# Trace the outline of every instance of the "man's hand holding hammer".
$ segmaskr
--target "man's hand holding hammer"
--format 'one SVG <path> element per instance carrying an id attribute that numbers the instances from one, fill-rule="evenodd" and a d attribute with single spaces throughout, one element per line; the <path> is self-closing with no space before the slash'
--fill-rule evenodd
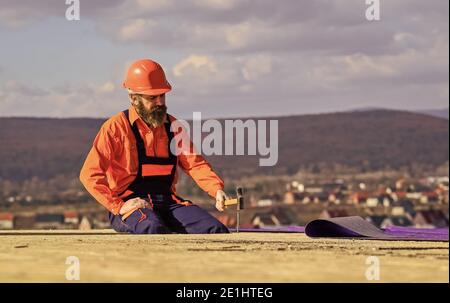
<path id="1" fill-rule="evenodd" d="M 228 198 L 227 194 L 222 190 L 218 190 L 216 193 L 216 204 L 215 206 L 217 210 L 221 212 L 224 211 L 225 205 L 225 200 L 229 199 Z"/>
<path id="2" fill-rule="evenodd" d="M 234 205 L 236 205 L 236 232 L 239 232 L 240 218 L 240 210 L 244 209 L 244 201 L 243 188 L 241 187 L 237 187 L 236 190 L 236 198 L 232 199 L 229 199 L 227 195 L 224 191 L 220 190 L 217 191 L 216 196 L 216 208 L 221 212 L 227 207 Z"/>

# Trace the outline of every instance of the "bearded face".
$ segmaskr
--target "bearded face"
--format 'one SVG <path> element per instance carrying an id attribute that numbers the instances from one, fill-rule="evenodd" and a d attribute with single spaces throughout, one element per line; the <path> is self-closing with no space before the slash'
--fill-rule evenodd
<path id="1" fill-rule="evenodd" d="M 143 119 L 145 123 L 154 128 L 159 126 L 163 124 L 165 120 L 167 113 L 167 107 L 164 105 L 155 105 L 148 101 L 143 99 L 142 97 L 138 97 L 136 102 L 134 106 L 139 116 Z"/>

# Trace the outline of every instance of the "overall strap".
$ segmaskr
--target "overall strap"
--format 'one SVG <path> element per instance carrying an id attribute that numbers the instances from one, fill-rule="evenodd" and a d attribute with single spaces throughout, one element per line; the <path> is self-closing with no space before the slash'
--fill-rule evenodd
<path id="1" fill-rule="evenodd" d="M 145 156 L 146 154 L 145 144 L 140 134 L 136 123 L 131 124 L 131 122 L 129 118 L 129 111 L 128 109 L 123 111 L 124 114 L 134 134 L 136 141 L 139 154 Z M 174 137 L 174 133 L 171 130 L 171 124 L 168 113 L 166 117 L 168 123 L 164 123 L 165 130 L 168 138 L 168 149 L 169 157 L 174 157 L 176 156 L 171 153 L 170 144 L 171 142 Z"/>
<path id="2" fill-rule="evenodd" d="M 169 157 L 176 157 L 171 151 L 170 145 L 174 137 L 174 133 L 171 130 L 171 122 L 169 118 L 169 117 L 168 113 L 166 117 L 167 121 L 167 123 L 164 123 L 165 128 L 168 139 L 168 151 Z"/>
<path id="3" fill-rule="evenodd" d="M 137 145 L 138 151 L 140 153 L 142 153 L 142 155 L 145 155 L 145 144 L 139 132 L 137 125 L 137 123 L 134 123 L 132 124 L 129 118 L 129 110 L 122 111 L 125 115 L 129 124 L 130 125 L 135 137 Z"/>

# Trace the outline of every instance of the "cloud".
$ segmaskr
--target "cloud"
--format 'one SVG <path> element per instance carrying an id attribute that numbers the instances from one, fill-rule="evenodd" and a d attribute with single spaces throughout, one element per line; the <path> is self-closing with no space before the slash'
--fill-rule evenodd
<path id="1" fill-rule="evenodd" d="M 12 80 L 8 81 L 7 80 L 5 84 L 4 85 L 4 90 L 8 92 L 9 93 L 15 94 L 19 94 L 25 97 L 27 97 L 36 96 L 41 97 L 47 94 L 45 90 L 35 87 L 30 87 L 16 81 Z"/>
<path id="2" fill-rule="evenodd" d="M 381 21 L 369 23 L 365 18 L 366 2 L 359 0 L 312 1 L 287 0 L 276 2 L 269 0 L 156 0 L 152 1 L 138 0 L 97 0 L 81 2 L 81 18 L 92 23 L 100 38 L 114 42 L 119 52 L 125 49 L 128 54 L 116 60 L 132 59 L 136 50 L 158 55 L 165 61 L 164 67 L 173 88 L 169 98 L 171 106 L 183 115 L 193 110 L 201 110 L 213 115 L 236 115 L 241 112 L 250 113 L 287 113 L 330 110 L 363 105 L 416 106 L 431 107 L 427 100 L 439 106 L 448 98 L 448 1 L 436 0 L 402 0 L 382 2 Z M 112 79 L 122 79 L 124 71 L 120 70 L 108 80 L 98 80 L 99 85 L 81 84 L 77 87 L 65 86 L 42 89 L 32 85 L 24 85 L 21 81 L 2 84 L 0 93 L 1 111 L 24 113 L 40 102 L 43 107 L 62 114 L 90 115 L 94 112 L 104 116 L 118 109 L 126 95 Z M 1 0 L 0 25 L 14 31 L 51 17 L 64 18 L 65 6 L 63 1 L 48 0 L 38 1 L 24 1 Z M 95 59 L 86 58 L 88 69 Z M 24 104 L 23 109 L 15 107 L 16 104 Z M 132 60 L 124 63 L 127 68 Z M 111 99 L 118 103 L 105 102 Z M 116 50 L 111 48 L 112 57 Z M 43 44 L 46 38 L 43 32 Z"/>
<path id="3" fill-rule="evenodd" d="M 437 34 L 448 34 L 448 2 L 439 0 L 429 1 L 412 0 L 384 2 L 382 6 L 382 20 L 378 22 L 368 22 L 365 18 L 366 3 L 360 0 L 312 1 L 285 0 L 275 3 L 271 0 L 188 0 L 184 1 L 166 0 L 147 1 L 143 0 L 97 0 L 81 2 L 81 19 L 86 18 L 94 22 L 102 35 L 119 43 L 132 43 L 148 45 L 160 49 L 175 48 L 192 52 L 218 52 L 233 55 L 245 52 L 322 52 L 328 55 L 362 53 L 372 55 L 391 54 L 401 52 L 410 47 L 426 47 Z M 1 10 L 0 24 L 16 27 L 52 17 L 63 18 L 67 5 L 62 1 L 49 0 L 37 1 L 26 0 L 20 1 L 0 0 Z M 438 31 L 427 39 L 427 34 Z"/>
<path id="4" fill-rule="evenodd" d="M 138 0 L 135 2 L 139 8 L 144 9 L 148 12 L 149 11 L 159 11 L 163 9 L 171 8 L 175 5 L 174 1 L 170 0 L 154 0 L 150 1 L 144 0 Z M 132 5 L 133 1 L 129 4 Z"/>
<path id="5" fill-rule="evenodd" d="M 179 62 L 175 64 L 169 72 L 169 79 L 173 78 L 173 84 L 178 94 L 184 98 L 188 98 L 194 96 L 210 96 L 219 90 L 223 91 L 230 87 L 234 87 L 238 85 L 241 77 L 239 70 L 236 66 L 234 59 L 226 58 L 214 58 L 210 56 L 192 54 L 183 59 Z"/>
<path id="6" fill-rule="evenodd" d="M 58 3 L 54 1 L 48 0 L 39 1 L 39 5 L 36 1 L 25 0 L 21 1 L 5 0 L 1 0 L 0 3 L 1 10 L 0 11 L 0 26 L 3 26 L 11 28 L 19 28 L 28 25 L 32 24 L 34 22 L 45 19 L 57 13 L 58 7 L 62 8 L 61 1 Z M 38 9 L 43 8 L 45 9 Z"/>
<path id="7" fill-rule="evenodd" d="M 146 32 L 151 32 L 153 28 L 155 28 L 157 24 L 155 21 L 146 19 L 135 19 L 121 27 L 118 33 L 119 37 L 119 40 L 124 41 L 129 41 L 138 40 L 144 36 Z"/>
<path id="8" fill-rule="evenodd" d="M 333 64 L 327 64 L 328 68 L 322 76 L 333 75 L 340 84 L 353 83 L 368 82 L 372 84 L 376 82 L 381 85 L 387 85 L 433 83 L 443 83 L 448 82 L 448 43 L 441 39 L 437 39 L 429 48 L 423 49 L 415 49 L 411 48 L 401 53 L 378 56 L 369 56 L 361 54 L 356 54 L 337 58 Z"/>
<path id="9" fill-rule="evenodd" d="M 111 93 L 115 91 L 115 87 L 114 83 L 110 82 L 105 82 L 105 83 L 99 86 L 96 90 L 96 92 L 103 94 L 106 94 Z"/>
<path id="10" fill-rule="evenodd" d="M 0 26 L 6 27 L 12 29 L 16 29 L 31 25 L 37 22 L 43 21 L 47 19 L 55 17 L 60 18 L 65 18 L 65 13 L 69 5 L 66 5 L 64 0 L 42 0 L 38 1 L 32 0 L 22 0 L 18 1 L 12 0 L 0 0 Z M 82 16 L 93 18 L 106 14 L 111 10 L 116 11 L 127 0 L 104 0 L 86 1 L 80 0 L 80 11 Z"/>
<path id="11" fill-rule="evenodd" d="M 260 54 L 243 61 L 243 65 L 241 69 L 243 76 L 247 81 L 253 81 L 257 80 L 262 77 L 271 73 L 272 69 L 272 61 L 273 61 L 271 56 Z"/>
<path id="12" fill-rule="evenodd" d="M 178 2 L 168 0 L 151 2 L 129 0 L 91 16 L 104 36 L 119 43 L 132 43 L 140 45 L 147 45 L 160 50 L 174 49 L 190 53 L 222 54 L 232 56 L 265 52 L 278 53 L 282 56 L 287 52 L 298 53 L 303 52 L 315 56 L 330 56 L 353 55 L 357 53 L 374 56 L 400 53 L 412 48 L 423 49 L 434 43 L 438 36 L 448 36 L 448 16 L 442 11 L 449 6 L 441 0 L 429 1 L 425 4 L 417 0 L 407 1 L 394 1 L 383 3 L 382 20 L 378 22 L 368 22 L 365 17 L 366 4 L 361 0 L 309 1 L 287 0 L 277 3 L 267 0 L 216 1 L 196 0 L 189 0 Z"/>
<path id="13" fill-rule="evenodd" d="M 217 65 L 215 61 L 206 56 L 190 55 L 189 57 L 184 59 L 173 67 L 173 72 L 175 76 L 180 77 L 185 75 L 189 73 L 194 73 L 198 76 L 204 76 L 208 77 L 212 74 L 217 73 Z"/>
<path id="14" fill-rule="evenodd" d="M 194 0 L 193 3 L 198 6 L 204 8 L 215 10 L 225 10 L 229 11 L 237 5 L 239 1 L 237 0 Z"/>
<path id="15" fill-rule="evenodd" d="M 66 85 L 62 86 L 57 86 L 47 89 L 43 89 L 30 85 L 11 80 L 4 83 L 0 88 L 0 112 L 5 116 L 26 116 L 49 117 L 64 117 L 81 116 L 98 117 L 111 115 L 128 106 L 126 93 L 120 91 L 116 91 L 115 85 L 111 82 L 106 82 L 97 86 L 89 85 L 78 87 L 74 87 Z"/>

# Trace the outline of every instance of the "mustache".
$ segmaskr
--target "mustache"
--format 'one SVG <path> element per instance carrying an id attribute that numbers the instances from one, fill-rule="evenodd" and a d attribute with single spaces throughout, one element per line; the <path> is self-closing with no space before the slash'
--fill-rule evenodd
<path id="1" fill-rule="evenodd" d="M 156 105 L 158 106 L 154 106 L 151 110 L 150 113 L 159 112 L 165 112 L 167 109 L 168 108 L 164 105 Z"/>

